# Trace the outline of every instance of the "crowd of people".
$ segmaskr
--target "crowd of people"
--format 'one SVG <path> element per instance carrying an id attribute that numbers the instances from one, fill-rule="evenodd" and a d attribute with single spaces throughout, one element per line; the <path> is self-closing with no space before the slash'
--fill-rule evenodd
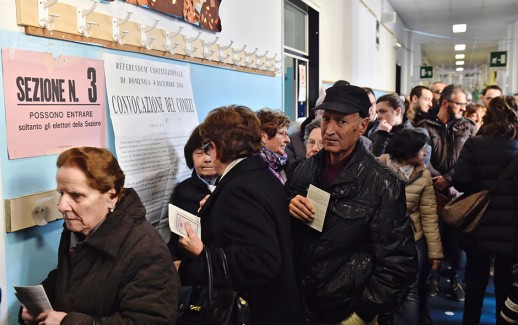
<path id="1" fill-rule="evenodd" d="M 135 190 L 124 188 L 124 175 L 113 155 L 106 148 L 71 148 L 58 156 L 57 188 L 61 195 L 58 207 L 66 220 L 60 244 L 58 267 L 42 282 L 54 309 L 36 315 L 22 307 L 20 321 L 26 324 L 174 324 L 181 321 L 177 313 L 181 286 L 208 285 L 208 271 L 215 286 L 229 285 L 247 298 L 249 324 L 317 324 L 321 325 L 392 324 L 432 324 L 427 297 L 441 293 L 440 277 L 449 279 L 451 297 L 464 303 L 464 324 L 479 324 L 485 290 L 491 275 L 495 283 L 496 324 L 505 324 L 518 314 L 510 308 L 518 297 L 512 283 L 518 280 L 518 171 L 514 172 L 494 190 L 487 211 L 474 231 L 464 234 L 441 221 L 442 206 L 463 193 L 472 193 L 491 188 L 498 176 L 518 155 L 518 98 L 503 95 L 499 86 L 492 85 L 483 90 L 480 104 L 470 101 L 471 95 L 460 86 L 441 83 L 414 87 L 407 99 L 392 93 L 376 98 L 372 89 L 340 81 L 329 87 L 297 131 L 288 135 L 289 118 L 280 111 L 266 108 L 255 112 L 246 106 L 233 105 L 216 108 L 192 132 L 183 150 L 187 166 L 193 170 L 190 177 L 176 185 L 169 202 L 201 218 L 201 237 L 186 223 L 184 236 L 173 235 L 167 244 L 145 219 L 145 210 Z"/>

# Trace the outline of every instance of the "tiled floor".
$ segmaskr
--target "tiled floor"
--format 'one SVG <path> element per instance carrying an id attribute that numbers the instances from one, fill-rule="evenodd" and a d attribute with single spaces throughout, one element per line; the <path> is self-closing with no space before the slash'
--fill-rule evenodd
<path id="1" fill-rule="evenodd" d="M 460 302 L 453 300 L 449 291 L 449 283 L 445 282 L 445 277 L 442 277 L 440 287 L 441 291 L 438 295 L 429 298 L 429 302 L 431 311 L 431 315 L 435 325 L 454 325 L 462 324 L 463 310 L 463 302 Z M 490 279 L 486 293 L 482 313 L 480 324 L 483 325 L 491 325 L 495 324 L 495 308 L 494 289 L 492 279 Z"/>

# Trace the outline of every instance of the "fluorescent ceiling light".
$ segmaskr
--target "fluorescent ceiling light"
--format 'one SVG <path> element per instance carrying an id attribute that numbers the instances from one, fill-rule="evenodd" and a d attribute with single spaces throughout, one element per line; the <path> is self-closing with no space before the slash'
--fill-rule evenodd
<path id="1" fill-rule="evenodd" d="M 453 32 L 454 33 L 461 33 L 466 32 L 467 28 L 467 25 L 465 24 L 455 24 L 452 26 Z"/>
<path id="2" fill-rule="evenodd" d="M 464 61 L 456 61 L 456 65 L 464 65 Z"/>
<path id="3" fill-rule="evenodd" d="M 464 44 L 456 44 L 455 47 L 455 51 L 464 51 L 466 47 L 466 45 Z"/>
<path id="4" fill-rule="evenodd" d="M 455 57 L 455 59 L 464 59 L 465 58 L 465 54 L 456 54 Z"/>
<path id="5" fill-rule="evenodd" d="M 464 68 L 463 67 L 459 67 L 455 69 L 457 70 L 456 71 L 460 72 L 464 71 Z"/>

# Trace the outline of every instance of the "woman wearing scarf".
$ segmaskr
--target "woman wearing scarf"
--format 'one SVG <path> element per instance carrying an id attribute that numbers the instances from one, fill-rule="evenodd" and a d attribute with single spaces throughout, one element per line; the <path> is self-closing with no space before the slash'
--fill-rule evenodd
<path id="1" fill-rule="evenodd" d="M 263 146 L 258 154 L 268 163 L 270 170 L 279 180 L 283 184 L 286 182 L 286 175 L 285 170 L 288 164 L 288 160 L 286 151 L 286 147 L 290 140 L 288 134 L 288 127 L 291 121 L 281 112 L 265 108 L 256 112 L 256 115 L 259 119 L 261 123 L 261 129 L 262 133 L 261 142 Z"/>

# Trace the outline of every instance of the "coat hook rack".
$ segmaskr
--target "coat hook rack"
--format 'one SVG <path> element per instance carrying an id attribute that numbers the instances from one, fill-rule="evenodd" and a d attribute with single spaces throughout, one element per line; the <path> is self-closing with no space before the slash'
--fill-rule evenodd
<path id="1" fill-rule="evenodd" d="M 165 47 L 166 51 L 172 54 L 174 54 L 175 49 L 179 46 L 179 43 L 174 43 L 174 46 L 172 43 L 172 39 L 177 36 L 179 35 L 183 28 L 184 27 L 180 26 L 177 31 L 173 32 L 168 31 L 166 32 L 165 43 Z"/>
<path id="2" fill-rule="evenodd" d="M 154 29 L 155 29 L 158 24 L 159 20 L 157 18 L 155 21 L 152 26 L 141 25 L 141 45 L 147 49 L 149 50 L 152 48 L 151 44 L 153 43 L 156 38 L 157 37 L 148 37 L 147 34 Z"/>
<path id="3" fill-rule="evenodd" d="M 98 3 L 98 1 L 94 0 L 92 0 L 92 6 L 88 9 L 79 9 L 78 7 L 77 14 L 77 21 L 78 31 L 79 33 L 88 37 L 91 35 L 90 29 L 94 26 L 99 26 L 99 24 L 95 22 L 88 22 L 86 21 L 86 17 L 92 13 L 95 9 Z"/>
<path id="4" fill-rule="evenodd" d="M 127 22 L 130 18 L 133 13 L 134 12 L 127 12 L 125 17 L 121 19 L 122 18 L 113 17 L 112 22 L 112 32 L 113 30 L 112 38 L 117 42 L 122 45 L 124 44 L 124 37 L 130 32 L 126 31 L 120 31 L 120 26 Z"/>
<path id="5" fill-rule="evenodd" d="M 42 0 L 38 0 L 38 19 L 40 26 L 45 28 L 50 31 L 52 31 L 54 27 L 53 21 L 60 16 L 57 14 L 49 14 L 48 11 L 49 8 L 54 5 L 59 1 L 57 0 L 50 0 L 46 1 Z"/>

